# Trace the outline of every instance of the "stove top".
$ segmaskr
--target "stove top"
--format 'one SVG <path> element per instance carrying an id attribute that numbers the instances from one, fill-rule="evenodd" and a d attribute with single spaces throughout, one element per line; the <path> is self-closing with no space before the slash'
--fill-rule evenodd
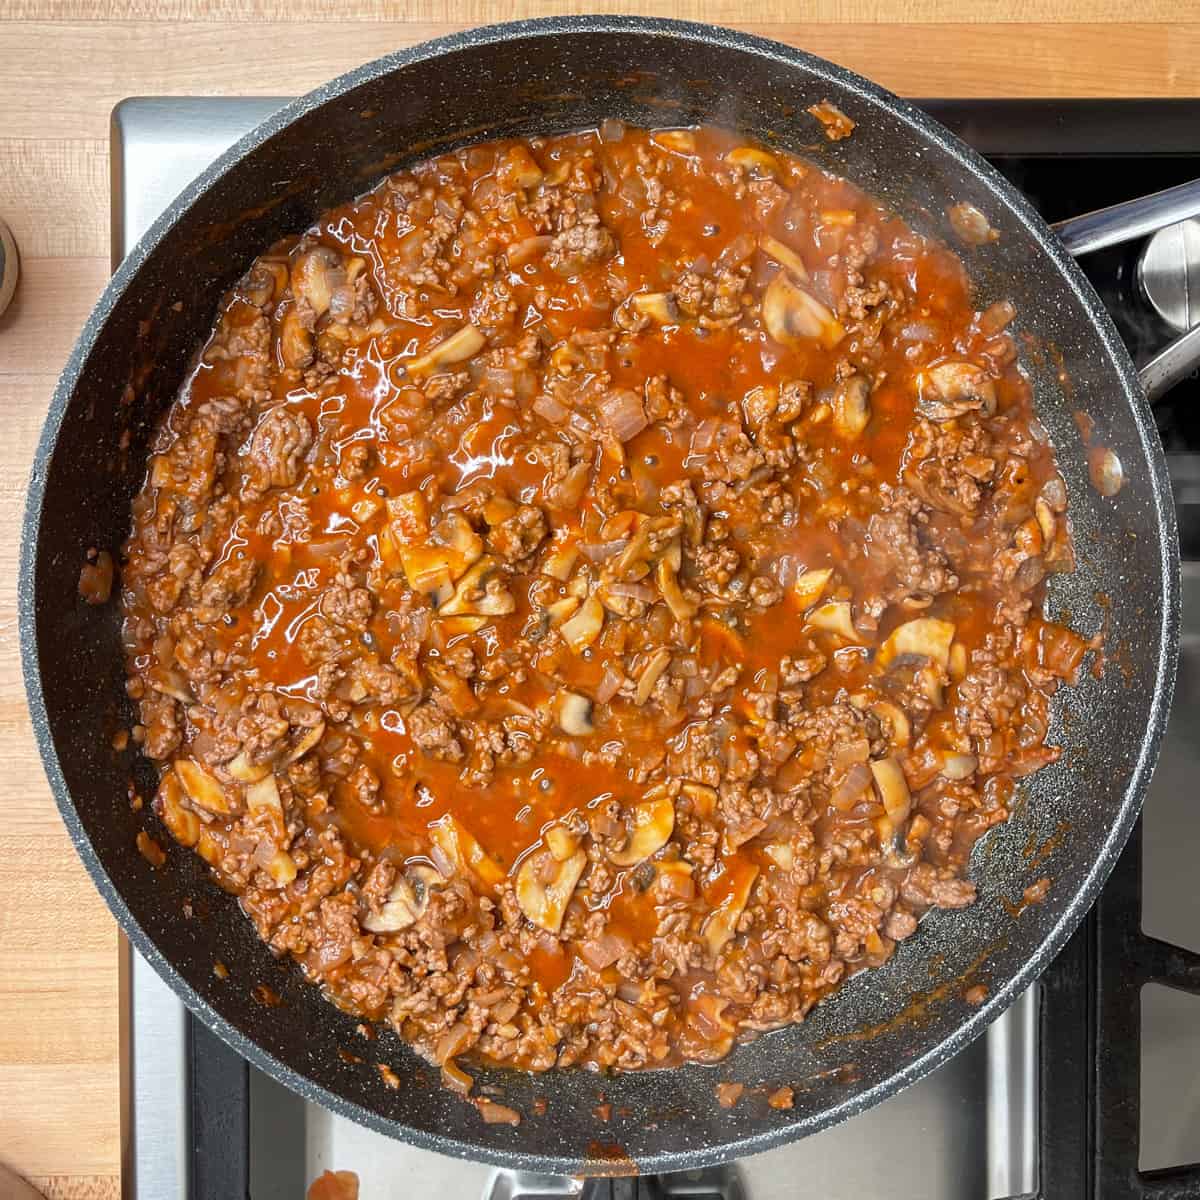
<path id="1" fill-rule="evenodd" d="M 925 1080 L 842 1126 L 716 1171 L 587 1184 L 588 1197 L 657 1196 L 767 1200 L 816 1195 L 830 1200 L 963 1200 L 1023 1196 L 1200 1195 L 1200 1181 L 1143 1181 L 1135 1172 L 1200 1157 L 1200 1000 L 1150 984 L 1137 1014 L 1142 981 L 1161 978 L 1200 991 L 1200 967 L 1188 958 L 1162 964 L 1141 940 L 1137 912 L 1152 935 L 1200 950 L 1200 895 L 1192 885 L 1200 838 L 1190 807 L 1200 752 L 1191 740 L 1200 714 L 1200 562 L 1185 564 L 1183 657 L 1171 725 L 1144 819 L 1145 887 L 1136 837 L 1095 914 L 1048 974 L 976 1042 Z M 139 1200 L 296 1199 L 323 1169 L 351 1169 L 360 1176 L 363 1200 L 418 1195 L 516 1200 L 584 1194 L 581 1181 L 527 1176 L 448 1158 L 395 1142 L 303 1101 L 249 1066 L 188 1016 L 181 1003 L 138 956 L 130 953 L 127 1009 L 130 1073 L 129 1194 Z M 1200 101 L 925 101 L 921 104 L 989 157 L 1053 221 L 1200 176 Z M 178 98 L 125 100 L 112 115 L 112 240 L 114 266 L 171 199 L 220 152 L 285 102 L 281 99 Z M 1200 272 L 1200 224 L 1188 223 L 1156 238 L 1102 251 L 1082 261 L 1136 359 L 1141 362 L 1200 315 L 1183 262 L 1194 246 Z M 1175 490 L 1185 558 L 1200 559 L 1200 386 L 1194 377 L 1177 386 L 1156 408 Z M 1126 987 L 1105 989 L 1103 955 L 1120 952 L 1151 964 L 1137 971 L 1115 966 Z M 1121 1017 L 1122 1044 L 1111 1054 L 1097 1000 Z M 1105 1125 L 1104 1061 L 1124 1116 Z M 1097 1131 L 1114 1133 L 1113 1146 L 1098 1145 Z"/>

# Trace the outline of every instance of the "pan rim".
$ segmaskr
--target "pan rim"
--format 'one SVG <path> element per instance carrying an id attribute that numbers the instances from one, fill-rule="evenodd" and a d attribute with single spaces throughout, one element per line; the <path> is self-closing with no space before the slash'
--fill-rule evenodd
<path id="1" fill-rule="evenodd" d="M 736 1136 L 718 1146 L 643 1154 L 636 1165 L 643 1172 L 695 1169 L 765 1151 L 846 1120 L 922 1078 L 978 1037 L 1040 974 L 1065 943 L 1095 899 L 1138 816 L 1157 758 L 1173 694 L 1180 633 L 1181 571 L 1175 513 L 1163 449 L 1132 362 L 1110 318 L 1082 271 L 1026 199 L 976 152 L 919 109 L 859 75 L 819 57 L 769 39 L 713 25 L 662 18 L 606 16 L 559 16 L 496 24 L 459 32 L 393 52 L 345 73 L 286 105 L 225 152 L 180 193 L 119 265 L 88 318 L 56 386 L 36 450 L 22 527 L 18 587 L 19 635 L 23 672 L 35 737 L 58 808 L 81 860 L 127 937 L 192 1012 L 243 1057 L 300 1095 L 367 1127 L 425 1149 L 504 1167 L 564 1174 L 595 1174 L 602 1163 L 490 1145 L 481 1125 L 479 1141 L 433 1133 L 402 1123 L 336 1094 L 276 1058 L 229 1022 L 184 979 L 133 915 L 89 839 L 66 784 L 54 744 L 43 692 L 37 648 L 36 559 L 48 466 L 72 395 L 108 318 L 143 265 L 180 217 L 216 182 L 268 139 L 327 101 L 410 65 L 480 46 L 569 34 L 632 34 L 733 49 L 836 82 L 863 103 L 897 118 L 969 173 L 983 180 L 1058 272 L 1090 319 L 1101 350 L 1132 410 L 1141 448 L 1151 471 L 1150 489 L 1158 522 L 1163 611 L 1158 637 L 1157 687 L 1151 699 L 1148 728 L 1115 819 L 1080 887 L 1023 965 L 946 1038 L 866 1090 L 819 1112 L 770 1129 Z"/>

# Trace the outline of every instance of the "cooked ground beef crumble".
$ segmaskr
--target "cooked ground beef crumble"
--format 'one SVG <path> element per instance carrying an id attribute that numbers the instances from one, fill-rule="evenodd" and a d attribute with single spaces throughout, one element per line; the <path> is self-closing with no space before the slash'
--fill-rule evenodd
<path id="1" fill-rule="evenodd" d="M 929 910 L 973 903 L 967 858 L 976 839 L 1006 818 L 1015 780 L 1056 757 L 1046 742 L 1049 696 L 1076 673 L 1088 643 L 1040 615 L 1044 577 L 1072 567 L 1065 489 L 1032 410 L 1003 303 L 976 312 L 961 260 L 903 224 L 845 181 L 712 128 L 645 133 L 606 122 L 602 132 L 474 146 L 415 166 L 262 255 L 228 296 L 197 366 L 160 429 L 121 571 L 130 695 L 141 711 L 135 737 L 163 771 L 154 809 L 174 837 L 203 857 L 275 953 L 292 956 L 342 1009 L 391 1024 L 465 1090 L 459 1055 L 536 1070 L 577 1063 L 627 1070 L 724 1056 L 736 1041 L 798 1020 L 854 971 L 883 964 Z"/>

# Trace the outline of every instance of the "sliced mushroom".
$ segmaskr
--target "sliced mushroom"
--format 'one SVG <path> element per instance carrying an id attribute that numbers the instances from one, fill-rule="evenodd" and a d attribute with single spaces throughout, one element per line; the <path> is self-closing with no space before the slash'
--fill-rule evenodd
<path id="1" fill-rule="evenodd" d="M 479 708 L 479 701 L 471 687 L 470 683 L 444 664 L 431 660 L 426 665 L 427 672 L 456 716 L 465 716 Z"/>
<path id="2" fill-rule="evenodd" d="M 651 134 L 651 141 L 660 148 L 687 157 L 693 156 L 696 151 L 696 142 L 694 133 L 688 130 L 658 130 Z"/>
<path id="3" fill-rule="evenodd" d="M 916 376 L 917 402 L 916 407 L 919 414 L 933 421 L 946 421 L 972 411 L 981 410 L 990 417 L 996 410 L 996 395 L 995 382 L 982 367 L 963 361 L 950 361 L 922 371 Z"/>
<path id="4" fill-rule="evenodd" d="M 907 656 L 923 657 L 935 663 L 945 671 L 948 664 L 951 646 L 956 632 L 954 624 L 937 618 L 924 617 L 907 622 L 896 628 L 886 639 L 878 652 L 877 662 L 886 669 L 897 659 Z"/>
<path id="5" fill-rule="evenodd" d="M 556 628 L 569 618 L 579 607 L 581 602 L 579 598 L 574 596 L 566 596 L 547 605 L 543 611 L 550 628 Z"/>
<path id="6" fill-rule="evenodd" d="M 834 391 L 831 403 L 832 413 L 832 425 L 836 433 L 845 440 L 854 440 L 861 436 L 871 418 L 870 385 L 862 375 L 855 374 L 840 382 Z"/>
<path id="7" fill-rule="evenodd" d="M 869 765 L 886 814 L 895 828 L 899 828 L 907 818 L 911 810 L 911 796 L 905 775 L 895 758 L 889 757 L 884 759 L 871 761 Z"/>
<path id="8" fill-rule="evenodd" d="M 735 935 L 738 922 L 747 903 L 755 881 L 759 873 L 759 867 L 738 860 L 726 864 L 726 871 L 731 877 L 729 888 L 722 900 L 705 921 L 701 933 L 711 955 L 715 957 Z"/>
<path id="9" fill-rule="evenodd" d="M 186 683 L 176 671 L 158 668 L 148 675 L 147 681 L 154 690 L 171 697 L 186 705 L 191 705 L 195 703 L 195 697 Z"/>
<path id="10" fill-rule="evenodd" d="M 690 781 L 684 781 L 681 786 L 681 791 L 692 803 L 694 810 L 701 818 L 706 819 L 710 818 L 715 810 L 718 797 L 716 789 L 711 786 Z"/>
<path id="11" fill-rule="evenodd" d="M 831 568 L 824 568 L 804 572 L 795 579 L 792 590 L 798 604 L 802 609 L 806 609 L 819 600 L 830 582 L 833 572 Z"/>
<path id="12" fill-rule="evenodd" d="M 592 720 L 592 704 L 589 698 L 564 689 L 558 692 L 555 702 L 558 724 L 563 731 L 572 736 L 586 736 L 594 733 L 595 729 Z"/>
<path id="13" fill-rule="evenodd" d="M 876 716 L 887 723 L 891 730 L 891 739 L 892 745 L 898 748 L 903 748 L 908 746 L 911 736 L 911 724 L 907 716 L 902 709 L 890 701 L 880 700 L 870 706 Z"/>
<path id="14" fill-rule="evenodd" d="M 780 172 L 780 164 L 778 159 L 767 151 L 751 146 L 739 146 L 725 154 L 725 161 L 735 166 L 741 167 L 753 176 L 761 178 L 778 176 Z"/>
<path id="15" fill-rule="evenodd" d="M 307 250 L 297 257 L 291 268 L 291 289 L 297 300 L 305 300 L 318 320 L 328 312 L 334 290 L 346 280 L 341 255 L 328 246 L 318 245 Z"/>
<path id="16" fill-rule="evenodd" d="M 658 292 L 644 292 L 633 295 L 628 302 L 638 314 L 646 317 L 660 325 L 668 325 L 676 323 L 679 318 L 678 308 L 673 294 Z"/>
<path id="17" fill-rule="evenodd" d="M 672 655 L 669 649 L 662 647 L 653 653 L 645 665 L 639 677 L 634 699 L 635 703 L 640 706 L 645 704 L 649 699 L 658 681 L 670 664 Z"/>
<path id="18" fill-rule="evenodd" d="M 697 605 L 685 597 L 679 585 L 677 571 L 665 556 L 656 565 L 656 582 L 663 598 L 676 621 L 684 623 L 696 615 Z"/>
<path id="19" fill-rule="evenodd" d="M 575 653 L 580 654 L 597 639 L 603 626 L 604 616 L 603 606 L 595 596 L 589 596 L 581 604 L 578 610 L 559 627 L 560 634 Z"/>
<path id="20" fill-rule="evenodd" d="M 781 345 L 793 345 L 804 339 L 814 339 L 827 349 L 834 347 L 845 336 L 845 330 L 826 306 L 794 282 L 787 271 L 779 271 L 772 280 L 764 294 L 762 306 L 763 321 L 769 335 Z"/>
<path id="21" fill-rule="evenodd" d="M 770 235 L 762 235 L 759 245 L 765 255 L 777 262 L 797 279 L 802 282 L 806 282 L 809 277 L 805 263 L 798 252 Z"/>
<path id="22" fill-rule="evenodd" d="M 183 806 L 181 802 L 181 786 L 177 776 L 173 771 L 164 775 L 158 790 L 156 808 L 160 818 L 177 842 L 188 847 L 194 847 L 201 836 L 202 826 L 199 816 Z"/>
<path id="23" fill-rule="evenodd" d="M 487 343 L 484 335 L 472 325 L 467 324 L 434 347 L 425 354 L 409 360 L 403 364 L 407 373 L 413 375 L 421 374 L 435 367 L 463 362 L 474 356 Z"/>
<path id="24" fill-rule="evenodd" d="M 619 867 L 630 867 L 648 858 L 665 845 L 673 832 L 675 821 L 674 802 L 661 788 L 657 795 L 648 796 L 645 800 L 633 807 L 630 813 L 631 819 L 630 837 L 623 850 L 608 853 L 610 861 Z"/>
<path id="25" fill-rule="evenodd" d="M 244 748 L 238 755 L 227 763 L 225 769 L 237 780 L 244 783 L 254 783 L 263 779 L 272 772 L 271 764 L 261 763 L 256 764 L 251 762 Z"/>
<path id="26" fill-rule="evenodd" d="M 493 578 L 499 567 L 498 560 L 490 556 L 484 556 L 463 574 L 450 596 L 441 603 L 437 611 L 440 616 L 472 615 L 477 616 L 493 616 L 510 614 L 515 611 L 515 599 L 500 578 Z"/>
<path id="27" fill-rule="evenodd" d="M 440 543 L 455 551 L 456 556 L 450 569 L 456 578 L 479 559 L 483 552 L 483 542 L 462 513 L 452 512 L 444 515 L 438 523 L 434 531 L 435 538 Z"/>
<path id="28" fill-rule="evenodd" d="M 397 878 L 386 900 L 377 913 L 370 914 L 362 922 L 363 928 L 374 933 L 396 932 L 412 926 L 423 916 L 428 906 L 430 888 L 425 879 L 420 877 L 411 878 L 406 874 L 400 874 Z"/>
<path id="29" fill-rule="evenodd" d="M 429 828 L 431 839 L 447 862 L 462 873 L 473 873 L 485 883 L 494 886 L 499 884 L 505 877 L 505 872 L 484 850 L 478 841 L 453 816 L 447 815 L 434 822 Z"/>
<path id="30" fill-rule="evenodd" d="M 233 810 L 228 796 L 219 781 L 207 770 L 191 759 L 178 759 L 174 765 L 174 770 L 185 793 L 191 802 L 211 813 L 225 816 Z"/>
<path id="31" fill-rule="evenodd" d="M 964 754 L 948 754 L 944 756 L 941 773 L 945 778 L 955 782 L 967 779 L 978 769 L 979 761 L 976 756 Z"/>
<path id="32" fill-rule="evenodd" d="M 322 718 L 316 724 L 303 729 L 284 756 L 283 761 L 285 765 L 290 764 L 297 761 L 314 748 L 320 741 L 325 731 L 325 723 Z"/>
<path id="33" fill-rule="evenodd" d="M 547 848 L 528 856 L 522 863 L 517 874 L 515 891 L 518 904 L 527 919 L 548 932 L 556 934 L 560 930 L 567 907 L 588 861 L 586 852 L 580 849 L 564 861 L 558 862 Z"/>
<path id="34" fill-rule="evenodd" d="M 853 625 L 850 603 L 846 601 L 828 601 L 807 614 L 806 623 L 814 627 L 834 634 L 849 642 L 857 641 L 859 636 Z"/>
<path id="35" fill-rule="evenodd" d="M 565 861 L 572 857 L 580 848 L 580 836 L 562 824 L 553 824 L 543 832 L 543 837 L 547 847 L 555 860 L 559 862 Z"/>
<path id="36" fill-rule="evenodd" d="M 284 367 L 294 370 L 302 370 L 311 364 L 314 356 L 314 335 L 309 323 L 293 304 L 287 310 L 281 318 L 279 333 L 279 353 Z"/>

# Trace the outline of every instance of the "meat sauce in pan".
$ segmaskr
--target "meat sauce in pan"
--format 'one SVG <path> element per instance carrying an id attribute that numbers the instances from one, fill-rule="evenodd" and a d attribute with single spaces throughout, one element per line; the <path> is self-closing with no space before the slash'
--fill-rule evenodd
<path id="1" fill-rule="evenodd" d="M 1049 696 L 1076 673 L 1089 643 L 1041 615 L 1044 577 L 1073 566 L 1064 490 L 1010 335 L 1011 305 L 976 311 L 963 262 L 945 246 L 920 236 L 846 181 L 713 128 L 644 132 L 606 121 L 598 132 L 473 146 L 406 169 L 262 256 L 226 298 L 212 334 L 158 435 L 121 574 L 135 738 L 163 771 L 154 809 L 176 839 L 202 856 L 275 953 L 292 956 L 337 1006 L 392 1026 L 466 1091 L 459 1055 L 535 1070 L 579 1064 L 624 1070 L 722 1058 L 738 1040 L 797 1021 L 852 973 L 884 963 L 929 910 L 971 905 L 970 848 L 1008 815 L 1014 781 L 1055 758 L 1046 742 Z"/>

